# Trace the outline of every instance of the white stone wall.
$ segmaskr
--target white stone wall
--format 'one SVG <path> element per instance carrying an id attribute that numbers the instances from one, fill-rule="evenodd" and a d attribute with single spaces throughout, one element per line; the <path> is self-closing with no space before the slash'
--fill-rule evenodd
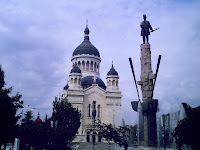
<path id="1" fill-rule="evenodd" d="M 101 59 L 99 57 L 91 55 L 81 54 L 83 55 L 77 55 L 72 57 L 71 62 L 72 60 L 72 64 L 73 66 L 76 62 L 77 64 L 81 70 L 82 72 L 83 77 L 91 75 L 94 76 L 100 77 L 100 65 Z"/>
<path id="2" fill-rule="evenodd" d="M 106 91 L 101 88 L 96 84 L 93 84 L 92 86 L 83 90 L 68 90 L 66 99 L 67 97 L 68 102 L 72 103 L 73 107 L 76 108 L 81 111 L 82 115 L 81 123 L 81 127 L 79 128 L 77 136 L 75 140 L 76 141 L 86 141 L 87 126 L 92 124 L 92 119 L 93 101 L 96 101 L 96 119 L 100 119 L 102 123 L 110 124 L 110 123 L 116 126 L 122 125 L 121 124 L 121 96 L 122 98 L 121 92 L 110 92 Z M 89 103 L 90 105 L 90 117 L 89 114 Z M 100 109 L 97 108 L 100 106 Z M 100 110 L 100 114 L 99 111 L 99 109 Z"/>
<path id="3" fill-rule="evenodd" d="M 71 103 L 72 103 L 72 106 L 77 109 L 82 113 L 84 110 L 83 104 L 84 100 L 83 97 L 84 99 L 84 95 L 83 90 L 69 90 L 71 89 L 67 90 L 67 95 L 66 100 Z M 81 120 L 81 124 L 80 127 L 78 131 L 78 135 L 83 135 L 83 121 L 81 118 L 80 122 Z"/>
<path id="4" fill-rule="evenodd" d="M 100 119 L 103 123 L 104 122 L 106 114 L 106 105 L 105 90 L 104 90 L 101 88 L 97 86 L 99 85 L 93 84 L 94 85 L 90 87 L 86 89 L 85 88 L 84 103 L 84 111 L 85 109 L 84 114 L 85 117 L 84 122 L 84 127 L 87 127 L 85 126 L 92 123 L 92 113 L 93 101 L 96 101 L 96 119 Z M 91 108 L 90 113 L 91 113 L 89 118 L 89 114 L 88 107 L 90 103 Z M 98 105 L 100 105 L 100 113 L 98 117 L 99 110 L 98 109 Z"/>
<path id="5" fill-rule="evenodd" d="M 106 101 L 107 113 L 105 122 L 106 124 L 110 124 L 110 123 L 116 126 L 122 125 L 121 124 L 121 119 L 122 121 L 121 114 L 121 96 L 122 98 L 121 92 L 108 92 L 107 90 L 106 95 Z"/>

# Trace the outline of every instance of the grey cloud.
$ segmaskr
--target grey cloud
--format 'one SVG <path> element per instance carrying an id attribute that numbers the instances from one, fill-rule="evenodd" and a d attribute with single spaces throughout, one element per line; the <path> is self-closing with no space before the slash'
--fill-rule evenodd
<path id="1" fill-rule="evenodd" d="M 200 41 L 199 26 L 200 20 L 198 16 L 200 3 L 196 1 L 183 2 L 175 1 L 140 1 L 96 1 L 91 3 L 90 1 L 70 1 L 62 0 L 55 3 L 55 1 L 23 1 L 0 1 L 0 62 L 5 70 L 8 86 L 14 85 L 14 92 L 18 91 L 22 93 L 25 104 L 38 108 L 44 118 L 46 111 L 50 116 L 52 103 L 54 96 L 61 92 L 67 81 L 71 66 L 70 60 L 74 49 L 82 42 L 84 34 L 85 20 L 89 18 L 90 37 L 91 41 L 99 50 L 102 58 L 101 67 L 101 77 L 105 82 L 105 77 L 111 66 L 112 59 L 114 61 L 114 65 L 120 76 L 120 88 L 123 94 L 123 113 L 127 123 L 132 124 L 138 115 L 132 109 L 129 101 L 137 100 L 137 96 L 133 79 L 129 65 L 128 58 L 132 56 L 137 79 L 138 81 L 140 77 L 140 46 L 142 39 L 140 35 L 140 29 L 139 25 L 143 14 L 147 13 L 147 18 L 151 23 L 153 28 L 160 27 L 159 30 L 151 34 L 150 39 L 152 54 L 152 68 L 155 72 L 158 54 L 162 54 L 162 59 L 157 81 L 154 97 L 159 99 L 162 110 L 164 112 L 176 110 L 182 101 L 188 102 L 194 107 L 198 106 L 200 97 L 198 93 L 200 88 L 199 81 L 200 71 L 197 69 L 200 64 L 199 55 L 199 39 Z"/>

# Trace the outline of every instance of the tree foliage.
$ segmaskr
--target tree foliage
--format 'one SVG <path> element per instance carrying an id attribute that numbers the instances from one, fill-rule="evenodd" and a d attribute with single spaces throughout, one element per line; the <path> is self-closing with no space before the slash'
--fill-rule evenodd
<path id="1" fill-rule="evenodd" d="M 11 96 L 12 91 L 13 87 L 7 88 L 5 88 L 6 83 L 5 82 L 4 78 L 5 78 L 4 72 L 2 69 L 1 64 L 0 67 L 0 116 L 1 120 L 0 127 L 0 145 L 1 145 L 14 140 L 16 131 L 17 129 L 17 125 L 16 127 L 17 122 L 21 116 L 16 114 L 18 109 L 23 108 L 23 101 L 19 100 L 21 99 L 21 96 L 18 92 L 15 96 Z"/>
<path id="2" fill-rule="evenodd" d="M 80 126 L 80 118 L 81 116 L 78 110 L 72 107 L 71 103 L 66 102 L 68 101 L 55 100 L 53 103 L 53 114 L 52 112 L 53 127 L 54 133 L 52 142 L 57 148 L 61 149 L 67 145 L 67 144 L 73 140 Z"/>
<path id="3" fill-rule="evenodd" d="M 200 135 L 200 106 L 196 108 L 194 108 L 192 109 L 189 105 L 186 110 L 187 118 L 180 120 L 177 126 L 173 132 L 172 134 L 175 138 L 176 140 L 177 148 L 181 149 L 185 145 L 183 144 L 190 145 L 194 148 L 192 149 L 200 149 L 200 141 L 199 143 Z"/>
<path id="4" fill-rule="evenodd" d="M 49 122 L 46 121 L 42 123 L 38 123 L 33 121 L 33 115 L 32 111 L 26 111 L 26 112 L 24 116 L 26 117 L 22 119 L 22 122 L 20 126 L 19 125 L 18 133 L 18 137 L 21 141 L 20 142 L 20 147 L 21 149 L 26 147 L 27 143 L 29 147 L 32 146 L 36 148 L 37 149 L 47 148 L 47 145 L 50 140 L 52 133 L 52 129 Z"/>
<path id="5" fill-rule="evenodd" d="M 110 144 L 110 141 L 114 141 L 116 143 L 121 146 L 124 146 L 126 148 L 128 145 L 128 140 L 130 136 L 130 134 L 134 134 L 133 138 L 137 140 L 137 136 L 136 131 L 137 133 L 137 127 L 135 126 L 127 126 L 129 125 L 124 126 L 120 126 L 117 128 L 116 128 L 111 124 L 108 125 L 100 122 L 99 120 L 97 123 L 102 137 L 104 137 Z"/>
<path id="6" fill-rule="evenodd" d="M 49 149 L 57 150 L 60 149 L 66 149 L 66 145 L 70 142 L 72 141 L 76 134 L 80 125 L 80 113 L 74 108 L 73 108 L 71 104 L 63 101 L 58 100 L 60 101 L 55 100 L 53 103 L 53 111 L 52 116 L 49 120 L 46 115 L 45 122 L 39 123 L 33 121 L 32 111 L 27 111 L 24 118 L 23 117 L 22 122 L 19 128 L 19 133 L 18 135 L 21 140 L 21 148 L 25 148 L 27 144 L 36 148 L 37 149 L 44 149 L 42 148 Z"/>

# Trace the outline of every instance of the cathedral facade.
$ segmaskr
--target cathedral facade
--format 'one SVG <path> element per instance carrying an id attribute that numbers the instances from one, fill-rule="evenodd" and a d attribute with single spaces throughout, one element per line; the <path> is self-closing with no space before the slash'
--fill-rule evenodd
<path id="1" fill-rule="evenodd" d="M 84 39 L 82 43 L 74 50 L 71 60 L 72 64 L 72 68 L 69 74 L 69 80 L 67 84 L 63 90 L 62 99 L 66 100 L 71 103 L 73 107 L 78 109 L 81 113 L 81 124 L 75 139 L 76 142 L 90 142 L 92 141 L 97 142 L 101 142 L 101 138 L 97 130 L 94 126 L 94 119 L 99 120 L 103 123 L 108 124 L 112 124 L 115 126 L 121 125 L 121 101 L 122 95 L 120 90 L 118 86 L 119 78 L 118 72 L 114 68 L 113 63 L 111 68 L 108 72 L 106 78 L 107 84 L 105 84 L 100 77 L 100 67 L 101 59 L 100 54 L 96 47 L 90 42 L 89 35 L 89 29 L 87 24 L 84 33 Z M 95 109 L 95 114 L 93 113 Z"/>

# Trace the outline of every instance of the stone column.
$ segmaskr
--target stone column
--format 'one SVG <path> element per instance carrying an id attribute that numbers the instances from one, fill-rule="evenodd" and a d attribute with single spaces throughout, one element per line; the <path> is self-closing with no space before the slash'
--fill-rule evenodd
<path id="1" fill-rule="evenodd" d="M 142 96 L 142 100 L 144 101 L 148 101 L 152 99 L 153 93 L 153 79 L 155 78 L 155 74 L 153 74 L 151 66 L 151 57 L 150 44 L 142 44 L 141 47 L 141 59 L 140 57 L 141 63 L 141 73 L 140 80 L 138 84 L 141 85 Z"/>
<path id="2" fill-rule="evenodd" d="M 131 102 L 133 110 L 138 111 L 140 117 L 139 118 L 139 145 L 142 146 L 156 146 L 157 144 L 157 140 L 156 121 L 156 115 L 158 103 L 158 100 L 154 99 L 153 98 L 153 81 L 155 78 L 155 74 L 153 74 L 151 66 L 151 55 L 150 44 L 142 44 L 141 47 L 141 58 L 140 56 L 141 64 L 141 70 L 140 81 L 138 81 L 138 85 L 141 85 L 142 97 L 141 107 L 138 107 L 138 101 L 135 101 Z"/>
<path id="3" fill-rule="evenodd" d="M 142 97 L 142 102 L 143 100 L 142 106 L 142 110 L 144 118 L 144 146 L 155 146 L 156 144 L 157 137 L 156 130 L 156 117 L 157 107 L 158 101 L 153 99 L 153 79 L 155 79 L 155 74 L 153 74 L 151 64 L 151 55 L 150 44 L 142 44 L 141 47 L 141 59 L 140 57 L 141 63 L 141 73 L 140 80 L 137 84 L 141 85 Z"/>

